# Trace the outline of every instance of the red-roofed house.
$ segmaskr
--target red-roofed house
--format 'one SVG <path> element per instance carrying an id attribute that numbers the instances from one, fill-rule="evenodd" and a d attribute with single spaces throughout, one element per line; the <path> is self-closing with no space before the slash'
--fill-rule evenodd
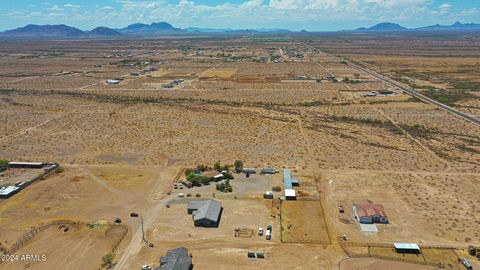
<path id="1" fill-rule="evenodd" d="M 364 223 L 368 224 L 377 223 L 388 223 L 388 218 L 386 214 L 385 210 L 383 206 L 379 204 L 374 204 L 372 201 L 368 200 L 366 202 L 358 203 L 353 205 L 353 212 L 355 216 L 359 223 Z"/>

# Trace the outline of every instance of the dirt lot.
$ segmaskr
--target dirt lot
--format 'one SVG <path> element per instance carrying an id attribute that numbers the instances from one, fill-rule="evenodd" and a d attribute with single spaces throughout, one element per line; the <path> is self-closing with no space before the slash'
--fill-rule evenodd
<path id="1" fill-rule="evenodd" d="M 45 172 L 44 171 L 43 169 L 26 169 L 10 168 L 4 171 L 3 171 L 1 176 L 0 177 L 0 187 L 3 186 L 7 186 L 14 185 L 18 182 L 24 182 L 32 179 Z"/>
<path id="2" fill-rule="evenodd" d="M 134 40 L 42 41 L 19 45 L 13 41 L 0 43 L 0 49 L 5 57 L 0 58 L 0 111 L 3 123 L 0 127 L 0 158 L 29 161 L 42 160 L 62 163 L 66 171 L 40 181 L 8 200 L 0 202 L 0 238 L 3 246 L 7 246 L 32 226 L 57 219 L 69 219 L 86 221 L 122 219 L 131 230 L 114 257 L 120 270 L 146 263 L 155 264 L 168 248 L 185 246 L 192 252 L 196 269 L 281 269 L 286 267 L 300 269 L 336 269 L 338 263 L 345 255 L 335 242 L 345 233 L 352 242 L 388 242 L 399 241 L 466 246 L 480 243 L 478 230 L 479 218 L 480 128 L 443 111 L 402 94 L 389 97 L 364 97 L 364 93 L 385 89 L 386 85 L 326 54 L 321 50 L 345 56 L 370 68 L 406 79 L 413 66 L 415 75 L 428 70 L 430 78 L 417 78 L 420 85 L 459 89 L 458 82 L 476 83 L 477 39 L 457 40 L 463 47 L 451 46 L 451 42 L 425 38 L 410 44 L 395 38 L 386 40 L 333 37 L 304 40 L 253 39 L 240 37 L 220 39 L 199 37 L 189 40 L 172 38 L 144 40 L 140 43 Z M 220 227 L 214 230 L 194 228 L 183 203 L 177 203 L 179 189 L 166 196 L 180 168 L 217 162 L 231 164 L 239 158 L 249 167 L 274 166 L 279 169 L 290 168 L 301 181 L 298 191 L 324 201 L 325 218 L 334 245 L 288 244 L 280 242 L 280 225 L 276 205 L 259 197 L 276 185 L 283 187 L 281 176 L 257 176 L 247 179 L 240 175 L 232 183 L 234 191 L 230 194 L 219 194 L 213 185 L 184 191 L 205 198 L 216 196 L 226 207 Z M 378 234 L 363 234 L 352 220 L 350 211 L 352 203 L 367 199 L 383 204 L 391 222 L 381 226 Z M 321 221 L 317 202 L 287 202 L 286 210 L 294 210 L 294 217 L 290 212 L 295 237 L 303 236 Z M 412 269 L 416 266 L 367 259 L 363 261 L 344 261 L 352 269 Z M 274 237 L 270 242 L 256 235 L 251 238 L 235 238 L 232 231 L 236 226 L 256 229 L 269 223 L 274 226 Z M 452 81 L 437 80 L 440 55 L 447 52 L 453 56 L 444 59 L 453 60 L 441 77 L 455 73 Z M 476 99 L 469 96 L 453 103 L 476 114 Z M 248 260 L 245 252 L 251 249 L 268 252 L 271 256 L 265 260 Z M 142 241 L 140 228 L 142 218 L 148 239 L 155 243 L 152 249 Z M 172 89 L 161 89 L 161 84 L 177 79 L 186 80 Z M 124 79 L 119 85 L 107 85 L 104 81 L 119 77 Z M 413 54 L 405 45 L 421 50 L 423 55 Z M 141 218 L 129 218 L 132 211 L 140 212 Z M 313 175 L 319 178 L 320 190 L 316 190 Z M 339 203 L 345 207 L 346 214 L 338 214 Z M 323 232 L 314 237 L 324 238 Z"/>
<path id="3" fill-rule="evenodd" d="M 84 166 L 78 167 L 65 167 L 64 172 L 50 176 L 44 180 L 35 182 L 28 188 L 9 199 L 0 202 L 1 213 L 0 218 L 0 236 L 2 246 L 7 248 L 19 237 L 28 231 L 30 227 L 58 220 L 69 220 L 91 222 L 101 220 L 113 222 L 116 217 L 120 217 L 132 230 L 136 230 L 138 224 L 128 218 L 130 211 L 146 212 L 149 207 L 156 204 L 154 200 L 164 193 L 164 189 L 173 179 L 179 168 L 156 166 Z M 101 260 L 94 259 L 97 268 Z M 36 244 L 40 249 L 44 242 Z M 71 250 L 65 245 L 65 252 Z M 23 248 L 18 252 L 24 252 Z"/>
<path id="4" fill-rule="evenodd" d="M 30 260 L 19 260 L 0 264 L 0 269 L 25 269 L 25 268 L 50 270 L 57 269 L 98 269 L 102 256 L 108 253 L 116 239 L 115 235 L 106 233 L 108 226 L 98 226 L 92 229 L 88 228 L 84 225 L 68 225 L 69 230 L 66 232 L 56 226 L 53 226 L 46 230 L 39 233 L 25 246 L 21 250 L 18 254 L 19 256 L 27 254 L 43 256 L 40 261 Z"/>
<path id="5" fill-rule="evenodd" d="M 330 241 L 329 236 L 324 217 L 319 201 L 286 201 L 282 203 L 281 209 L 282 229 L 283 227 L 282 235 L 282 239 L 284 242 L 303 243 L 329 243 Z"/>
<path id="6" fill-rule="evenodd" d="M 332 217 L 333 227 L 338 236 L 346 234 L 351 241 L 374 242 L 411 241 L 430 244 L 463 243 L 476 242 L 480 241 L 476 228 L 479 221 L 476 213 L 476 209 L 465 207 L 478 200 L 470 190 L 477 188 L 478 176 L 448 174 L 418 174 L 411 172 L 400 173 L 368 172 L 353 171 L 349 172 L 324 172 L 324 186 L 328 204 L 327 216 Z M 358 224 L 354 219 L 351 208 L 354 203 L 365 201 L 367 199 L 384 206 L 390 221 L 387 225 L 377 225 L 379 233 L 375 234 L 362 232 Z M 452 185 L 458 192 L 450 193 L 444 185 Z M 346 211 L 342 214 L 338 212 L 338 205 L 343 205 Z M 462 184 L 455 184 L 447 179 L 457 178 Z M 410 233 L 416 230 L 415 237 Z"/>

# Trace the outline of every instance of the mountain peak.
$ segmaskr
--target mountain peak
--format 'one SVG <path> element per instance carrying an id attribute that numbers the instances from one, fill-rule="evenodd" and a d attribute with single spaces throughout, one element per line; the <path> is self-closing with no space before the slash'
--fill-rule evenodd
<path id="1" fill-rule="evenodd" d="M 358 28 L 357 31 L 401 31 L 406 30 L 408 29 L 398 24 L 388 22 L 384 22 L 375 25 L 369 28 Z"/>
<path id="2" fill-rule="evenodd" d="M 42 25 L 28 24 L 28 25 L 16 29 L 10 30 L 3 32 L 10 36 L 17 37 L 31 37 L 29 36 L 38 37 L 71 37 L 80 36 L 84 34 L 84 32 L 74 27 L 71 27 L 64 24 L 54 25 Z"/>
<path id="3" fill-rule="evenodd" d="M 106 27 L 97 27 L 92 30 L 88 32 L 88 35 L 93 36 L 117 36 L 122 34 L 110 28 Z"/>
<path id="4" fill-rule="evenodd" d="M 180 31 L 182 30 L 174 27 L 170 24 L 166 22 L 154 22 L 149 25 L 150 24 L 138 23 L 132 24 L 122 29 L 117 30 L 121 33 L 130 34 L 144 34 L 149 33 L 170 32 L 175 32 Z"/>

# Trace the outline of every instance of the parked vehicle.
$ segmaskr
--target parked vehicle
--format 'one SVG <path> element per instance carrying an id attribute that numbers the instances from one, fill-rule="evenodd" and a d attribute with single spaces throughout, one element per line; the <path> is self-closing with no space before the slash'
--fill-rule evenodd
<path id="1" fill-rule="evenodd" d="M 174 189 L 178 189 L 178 184 L 176 182 L 174 185 Z"/>
<path id="2" fill-rule="evenodd" d="M 341 204 L 339 207 L 339 211 L 340 213 L 344 213 L 344 208 Z"/>
<path id="3" fill-rule="evenodd" d="M 258 234 L 261 236 L 263 236 L 264 231 L 262 227 L 259 227 Z"/>
<path id="4" fill-rule="evenodd" d="M 272 229 L 272 225 L 268 224 L 270 225 L 267 225 L 267 231 L 270 231 L 271 233 Z"/>
<path id="5" fill-rule="evenodd" d="M 139 214 L 135 212 L 131 212 L 130 215 L 130 217 L 138 217 L 139 215 Z"/>
<path id="6" fill-rule="evenodd" d="M 272 231 L 268 230 L 266 232 L 266 240 L 271 240 L 271 232 Z"/>
<path id="7" fill-rule="evenodd" d="M 465 257 L 462 261 L 462 263 L 465 267 L 467 270 L 473 270 L 473 267 L 470 263 Z"/>
<path id="8" fill-rule="evenodd" d="M 147 265 L 143 265 L 141 269 L 142 270 L 152 270 L 151 266 Z"/>
<path id="9" fill-rule="evenodd" d="M 122 222 L 120 218 L 117 217 L 114 222 L 118 224 L 120 224 Z"/>

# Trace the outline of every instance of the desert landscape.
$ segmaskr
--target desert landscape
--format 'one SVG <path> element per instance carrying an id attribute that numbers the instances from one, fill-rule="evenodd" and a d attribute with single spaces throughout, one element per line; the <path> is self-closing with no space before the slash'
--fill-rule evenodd
<path id="1" fill-rule="evenodd" d="M 479 117 L 480 37 L 410 36 L 382 38 L 377 36 L 298 36 L 261 38 L 242 36 L 214 37 L 173 37 L 141 39 L 41 40 L 20 44 L 10 39 L 0 42 L 0 159 L 9 161 L 57 162 L 62 169 L 36 181 L 10 198 L 0 200 L 0 250 L 9 255 L 45 254 L 46 261 L 26 262 L 19 260 L 0 262 L 0 269 L 106 269 L 140 269 L 145 265 L 159 267 L 159 260 L 170 248 L 187 247 L 195 269 L 433 269 L 439 266 L 449 269 L 464 269 L 459 258 L 467 258 L 477 268 L 480 260 L 468 254 L 468 246 L 480 246 L 480 126 L 429 103 L 425 103 L 371 74 L 350 65 L 343 58 L 405 84 L 415 86 L 420 93 L 475 117 Z M 232 173 L 231 192 L 222 192 L 215 183 L 179 189 L 178 184 L 190 177 L 189 170 L 203 164 L 213 168 L 215 162 L 228 165 L 224 173 Z M 190 200 L 215 199 L 223 205 L 221 220 L 217 228 L 197 228 L 186 208 Z M 378 232 L 364 232 L 352 213 L 352 206 L 366 200 L 381 204 L 388 215 L 389 224 L 377 224 Z M 282 172 L 288 168 L 300 183 L 295 188 L 297 201 L 285 199 Z M 393 242 L 416 243 L 422 247 L 422 256 L 400 256 L 393 251 Z M 255 168 L 257 173 L 234 172 L 234 162 L 243 160 L 243 168 Z M 258 234 L 258 228 L 271 225 L 271 241 Z M 274 174 L 260 174 L 260 169 L 272 166 L 279 171 Z M 246 257 L 249 252 L 262 253 L 263 259 Z M 264 199 L 265 191 L 272 191 L 274 199 Z M 18 182 L 7 174 L 5 184 Z"/>

